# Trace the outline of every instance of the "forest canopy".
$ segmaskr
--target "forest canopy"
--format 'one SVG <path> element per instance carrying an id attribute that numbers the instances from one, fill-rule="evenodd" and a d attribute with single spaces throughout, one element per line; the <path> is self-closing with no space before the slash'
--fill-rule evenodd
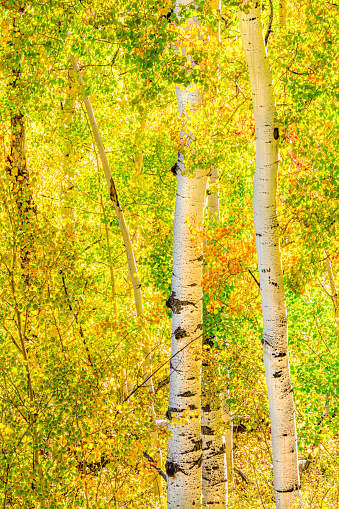
<path id="1" fill-rule="evenodd" d="M 338 432 L 339 300 L 338 294 L 339 146 L 338 105 L 339 5 L 327 1 L 269 0 L 262 1 L 146 0 L 0 0 L 0 469 L 0 503 L 4 509 L 63 508 L 245 509 L 339 508 Z"/>

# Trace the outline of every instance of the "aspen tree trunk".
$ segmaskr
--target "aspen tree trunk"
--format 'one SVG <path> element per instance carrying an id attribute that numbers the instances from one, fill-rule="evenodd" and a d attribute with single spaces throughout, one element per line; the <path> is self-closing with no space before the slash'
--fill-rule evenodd
<path id="1" fill-rule="evenodd" d="M 273 452 L 274 488 L 277 509 L 289 509 L 300 506 L 300 492 L 294 400 L 289 367 L 287 321 L 285 298 L 280 252 L 278 225 L 276 211 L 276 195 L 278 164 L 278 145 L 279 131 L 275 123 L 275 103 L 271 71 L 264 42 L 261 18 L 261 2 L 255 2 L 247 15 L 239 9 L 240 28 L 244 52 L 251 83 L 255 120 L 256 146 L 256 159 L 253 189 L 253 210 L 263 315 L 263 335 L 262 339 L 266 379 L 270 410 L 272 444 Z"/>
<path id="2" fill-rule="evenodd" d="M 280 28 L 284 28 L 286 25 L 287 12 L 286 11 L 286 0 L 279 0 L 279 24 Z"/>
<path id="3" fill-rule="evenodd" d="M 15 179 L 16 185 L 14 192 L 19 213 L 22 218 L 26 215 L 30 207 L 32 199 L 29 187 L 29 177 L 26 160 L 25 139 L 25 130 L 24 115 L 20 113 L 11 116 L 11 144 L 10 142 L 11 152 L 8 159 L 9 165 L 8 170 Z"/>
<path id="4" fill-rule="evenodd" d="M 118 199 L 117 193 L 110 169 L 108 161 L 95 118 L 89 98 L 85 94 L 85 86 L 77 61 L 73 55 L 69 55 L 69 59 L 75 71 L 80 88 L 83 95 L 82 99 L 85 105 L 94 137 L 96 142 L 108 187 L 109 195 L 114 207 L 122 235 L 127 257 L 129 269 L 132 275 L 132 281 L 137 312 L 138 316 L 142 316 L 143 312 L 142 304 L 141 285 L 137 273 L 137 268 L 130 236 L 126 224 L 124 215 Z"/>
<path id="5" fill-rule="evenodd" d="M 222 419 L 221 397 L 210 392 L 209 387 L 215 375 L 215 370 L 207 363 L 202 362 L 202 400 L 201 404 L 202 412 L 202 420 L 201 424 L 202 434 L 203 464 L 202 462 L 202 483 L 203 507 L 222 509 L 227 507 L 228 481 L 232 475 L 227 469 L 225 450 L 226 444 L 224 438 L 216 434 L 216 430 L 221 427 Z M 210 192 L 207 190 L 207 201 L 208 213 L 212 215 L 218 222 L 220 220 L 218 193 L 214 191 Z M 214 184 L 218 179 L 218 171 L 217 167 L 213 166 L 210 171 L 210 185 Z M 207 336 L 203 338 L 203 344 L 212 348 L 214 345 L 214 339 Z M 230 439 L 229 434 L 226 438 Z"/>
<path id="6" fill-rule="evenodd" d="M 131 273 L 137 316 L 142 317 L 143 313 L 141 286 L 137 273 L 137 268 L 132 245 L 122 209 L 118 199 L 117 193 L 110 169 L 108 161 L 89 98 L 85 94 L 85 86 L 77 61 L 73 55 L 69 55 L 69 59 L 76 73 L 80 88 L 83 94 L 83 99 L 87 112 L 92 130 L 98 149 L 103 168 L 109 191 L 110 198 L 113 204 L 117 217 L 122 235 L 125 247 L 128 263 L 129 272 Z M 148 371 L 151 375 L 151 355 L 149 347 L 143 347 L 144 360 L 143 367 L 144 373 Z M 154 492 L 160 495 L 162 488 L 161 475 L 154 474 Z M 158 443 L 158 433 L 156 431 L 151 433 L 155 443 L 158 463 L 161 469 L 161 458 L 160 449 Z M 150 415 L 155 416 L 153 405 L 148 410 Z M 132 392 L 131 387 L 127 386 L 127 391 Z M 154 390 L 151 380 L 150 387 Z M 154 417 L 154 426 L 156 424 Z"/>
<path id="7" fill-rule="evenodd" d="M 172 310 L 172 358 L 170 368 L 170 383 L 169 406 L 167 415 L 170 421 L 169 428 L 173 434 L 168 443 L 166 470 L 168 478 L 167 495 L 168 509 L 198 509 L 201 504 L 202 474 L 202 451 L 201 424 L 199 418 L 190 418 L 188 422 L 173 426 L 173 420 L 182 418 L 185 411 L 199 411 L 201 403 L 201 382 L 200 378 L 201 364 L 200 358 L 202 337 L 202 290 L 201 286 L 202 270 L 202 253 L 197 253 L 195 244 L 190 240 L 191 233 L 186 218 L 196 217 L 197 221 L 201 221 L 203 217 L 204 197 L 207 177 L 204 171 L 196 169 L 191 176 L 181 174 L 185 171 L 183 157 L 179 155 L 176 166 L 177 178 L 177 193 L 175 211 L 173 241 L 173 267 L 172 292 L 167 304 Z M 186 92 L 178 91 L 179 109 L 183 103 L 182 96 Z"/>
<path id="8" fill-rule="evenodd" d="M 110 274 L 111 280 L 112 295 L 113 307 L 115 318 L 118 314 L 117 303 L 115 285 L 115 281 L 114 270 L 113 266 L 111 250 L 107 220 L 106 214 L 103 202 L 102 194 L 100 192 L 100 205 L 103 215 L 105 222 L 105 232 L 107 248 L 108 257 Z"/>
<path id="9" fill-rule="evenodd" d="M 222 420 L 229 425 L 225 435 L 224 440 L 225 444 L 224 445 L 226 457 L 227 479 L 227 487 L 229 488 L 231 484 L 233 477 L 233 423 L 231 419 L 231 415 L 229 407 L 226 402 L 227 394 L 222 393 L 221 398 L 221 410 Z M 219 205 L 218 192 L 213 192 L 208 195 L 208 206 L 210 210 L 214 215 L 214 218 L 220 221 L 220 214 Z M 210 184 L 213 185 L 218 179 L 218 170 L 215 166 L 211 170 Z"/>
<path id="10" fill-rule="evenodd" d="M 228 489 L 231 483 L 233 476 L 233 424 L 231 420 L 230 410 L 226 402 L 226 398 L 224 393 L 219 396 L 208 395 L 208 387 L 213 376 L 213 370 L 203 363 L 202 370 L 202 430 L 203 452 L 202 479 L 203 507 L 227 508 Z M 219 222 L 220 216 L 218 192 L 208 192 L 207 203 L 209 213 Z M 220 428 L 222 420 L 230 426 L 223 438 L 216 435 L 216 429 Z M 210 185 L 213 185 L 218 179 L 218 168 L 214 165 L 210 171 Z M 221 4 L 220 0 L 209 0 L 210 7 L 220 12 L 221 8 Z M 218 41 L 221 42 L 220 25 L 219 21 L 217 35 L 210 30 L 208 31 L 211 36 L 217 36 Z M 203 342 L 208 344 L 213 349 L 214 343 L 207 338 L 204 338 Z"/>
<path id="11" fill-rule="evenodd" d="M 143 151 L 141 150 L 136 150 L 135 160 L 135 164 L 137 173 L 137 177 L 141 177 L 140 176 L 142 172 L 143 162 Z M 139 140 L 139 137 L 141 137 L 145 130 L 146 126 L 146 119 L 144 118 L 140 118 L 140 128 L 138 132 L 136 133 L 134 143 L 135 149 L 137 146 L 137 144 Z"/>
<path id="12" fill-rule="evenodd" d="M 335 283 L 332 266 L 331 259 L 329 254 L 327 254 L 326 259 L 327 270 L 330 283 L 331 293 L 331 297 L 334 309 L 336 324 L 338 324 L 339 318 L 339 301 L 337 289 Z"/>
<path id="13" fill-rule="evenodd" d="M 224 439 L 225 444 L 224 445 L 226 457 L 227 479 L 227 485 L 229 489 L 233 478 L 233 424 L 229 407 L 226 402 L 227 394 L 222 393 L 221 398 L 221 406 L 222 420 L 228 424 L 228 429 L 226 432 Z M 210 210 L 214 214 L 214 218 L 219 222 L 220 220 L 220 214 L 218 192 L 213 192 L 208 195 L 208 199 L 207 204 Z M 217 167 L 212 167 L 210 175 L 210 184 L 212 185 L 218 181 L 219 176 Z"/>
<path id="14" fill-rule="evenodd" d="M 201 402 L 201 351 L 203 327 L 202 322 L 202 249 L 198 253 L 196 246 L 192 241 L 188 221 L 194 219 L 198 222 L 202 222 L 207 178 L 206 171 L 198 169 L 189 170 L 189 176 L 185 167 L 183 155 L 178 154 L 178 160 L 172 170 L 177 179 L 177 186 L 173 238 L 173 263 L 172 292 L 166 304 L 172 311 L 172 348 L 171 352 L 169 404 L 167 415 L 172 435 L 168 442 L 166 469 L 167 477 L 167 497 L 168 509 L 197 509 L 201 507 L 202 497 L 202 446 L 200 414 Z M 187 90 L 176 87 L 178 107 L 181 114 L 191 115 L 201 103 L 201 94 L 191 85 Z M 191 3 L 178 0 L 175 9 L 177 14 L 181 5 Z M 190 114 L 184 110 L 189 103 Z M 185 422 L 179 421 L 186 416 Z M 182 140 L 185 133 L 181 133 Z"/>

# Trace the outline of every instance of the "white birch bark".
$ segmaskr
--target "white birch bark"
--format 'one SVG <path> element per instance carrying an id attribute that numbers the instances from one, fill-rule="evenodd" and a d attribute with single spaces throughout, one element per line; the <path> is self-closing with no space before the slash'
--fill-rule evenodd
<path id="1" fill-rule="evenodd" d="M 192 418 L 188 422 L 172 427 L 173 419 L 180 419 L 185 411 L 200 411 L 201 397 L 201 382 L 200 378 L 201 364 L 200 357 L 202 337 L 202 289 L 201 285 L 202 269 L 202 253 L 197 253 L 195 244 L 190 240 L 191 234 L 186 219 L 196 217 L 197 221 L 202 221 L 204 202 L 205 188 L 207 177 L 203 170 L 195 170 L 193 175 L 181 175 L 185 169 L 182 156 L 179 156 L 177 166 L 177 194 L 175 212 L 173 240 L 173 267 L 172 290 L 168 303 L 172 310 L 172 358 L 170 368 L 170 383 L 169 406 L 167 416 L 170 420 L 169 428 L 173 434 L 168 443 L 166 470 L 168 478 L 167 497 L 169 509 L 199 509 L 201 504 L 202 474 L 202 453 L 201 424 L 199 418 Z"/>
<path id="2" fill-rule="evenodd" d="M 215 376 L 215 371 L 209 364 L 203 362 L 202 367 L 202 447 L 203 451 L 202 478 L 203 507 L 210 508 L 224 509 L 227 505 L 228 483 L 229 478 L 227 469 L 225 449 L 226 441 L 223 437 L 217 434 L 215 430 L 220 429 L 223 415 L 221 405 L 220 395 L 211 393 L 209 389 L 211 382 Z M 219 222 L 220 218 L 218 191 L 208 192 L 207 201 L 207 212 L 213 216 Z M 210 171 L 210 184 L 213 185 L 218 179 L 218 171 L 217 167 L 213 166 Z M 206 337 L 203 342 L 213 347 L 213 339 Z M 226 438 L 230 438 L 228 433 Z"/>
<path id="3" fill-rule="evenodd" d="M 289 367 L 287 318 L 280 252 L 278 225 L 276 211 L 276 195 L 278 164 L 278 144 L 279 132 L 275 122 L 275 103 L 271 71 L 264 42 L 261 18 L 261 2 L 254 2 L 248 15 L 239 9 L 240 28 L 244 51 L 251 83 L 255 120 L 256 146 L 256 158 L 253 188 L 253 209 L 263 314 L 263 335 L 262 339 L 266 379 L 269 399 L 273 456 L 274 486 L 277 509 L 290 509 L 300 505 L 300 491 L 294 401 Z"/>
<path id="4" fill-rule="evenodd" d="M 173 239 L 173 263 L 172 292 L 166 304 L 172 309 L 172 358 L 170 366 L 170 384 L 169 405 L 167 416 L 170 421 L 169 425 L 172 435 L 168 442 L 166 469 L 167 477 L 167 497 L 168 509 L 197 509 L 201 507 L 202 491 L 202 447 L 200 414 L 201 400 L 201 355 L 202 333 L 202 252 L 197 252 L 196 246 L 190 239 L 191 235 L 187 219 L 202 221 L 207 176 L 205 171 L 198 169 L 190 170 L 190 175 L 186 173 L 183 156 L 179 154 L 177 163 L 172 169 L 177 179 L 177 187 Z M 201 102 L 200 92 L 192 86 L 185 90 L 176 87 L 179 112 L 184 114 L 186 105 L 190 102 L 190 115 Z M 185 422 L 174 425 L 175 419 L 182 419 L 187 411 L 189 419 Z M 176 6 L 177 13 L 183 2 L 177 1 Z M 181 133 L 182 140 L 185 133 Z M 193 417 L 195 411 L 197 417 Z"/>

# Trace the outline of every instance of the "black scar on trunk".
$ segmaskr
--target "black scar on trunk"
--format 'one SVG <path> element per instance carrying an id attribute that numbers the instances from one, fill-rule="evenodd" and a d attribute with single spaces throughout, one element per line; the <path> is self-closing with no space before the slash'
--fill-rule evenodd
<path id="1" fill-rule="evenodd" d="M 177 174 L 180 169 L 180 168 L 177 162 L 171 167 L 171 171 L 175 177 L 176 175 L 177 177 Z"/>
<path id="2" fill-rule="evenodd" d="M 176 330 L 175 329 L 174 335 L 176 339 L 177 340 L 181 339 L 187 336 L 187 332 L 179 326 Z"/>
<path id="3" fill-rule="evenodd" d="M 179 466 L 173 462 L 172 462 L 168 460 L 167 459 L 165 467 L 166 473 L 169 477 L 174 477 L 175 475 L 179 470 Z"/>
<path id="4" fill-rule="evenodd" d="M 170 296 L 166 302 L 166 306 L 171 309 L 174 314 L 180 314 L 183 307 L 187 305 L 191 305 L 195 307 L 197 306 L 192 302 L 188 301 L 179 301 L 181 300 L 175 298 L 175 292 L 172 292 Z"/>

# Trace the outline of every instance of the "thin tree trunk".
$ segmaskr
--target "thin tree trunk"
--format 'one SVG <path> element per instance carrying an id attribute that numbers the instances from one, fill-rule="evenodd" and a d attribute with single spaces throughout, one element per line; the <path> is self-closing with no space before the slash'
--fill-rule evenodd
<path id="1" fill-rule="evenodd" d="M 331 291 L 331 297 L 334 309 L 336 323 L 338 323 L 339 317 L 339 301 L 337 289 L 335 283 L 332 266 L 331 259 L 329 254 L 327 254 L 326 261 L 327 268 Z"/>
<path id="2" fill-rule="evenodd" d="M 107 248 L 108 258 L 109 262 L 109 266 L 111 281 L 113 307 L 115 318 L 118 314 L 117 303 L 115 285 L 115 281 L 114 270 L 113 266 L 111 250 L 107 220 L 106 214 L 103 202 L 102 194 L 100 193 L 99 197 L 100 199 L 100 204 L 104 219 L 105 223 L 104 225 L 105 227 L 105 232 Z"/>
<path id="3" fill-rule="evenodd" d="M 221 426 L 223 416 L 220 395 L 212 393 L 209 389 L 211 383 L 215 376 L 215 370 L 207 363 L 203 361 L 202 368 L 202 400 L 201 404 L 202 412 L 202 447 L 203 451 L 202 478 L 203 507 L 222 509 L 227 507 L 228 481 L 231 477 L 233 473 L 227 471 L 226 456 L 225 451 L 226 441 L 216 432 Z M 219 222 L 220 219 L 218 192 L 208 192 L 207 205 L 209 214 Z M 214 184 L 218 179 L 218 171 L 217 167 L 213 166 L 210 171 L 210 184 Z M 205 335 L 203 339 L 203 344 L 213 349 L 215 339 Z"/>
<path id="4" fill-rule="evenodd" d="M 85 105 L 94 137 L 97 145 L 104 172 L 108 187 L 109 195 L 114 207 L 125 246 L 129 269 L 132 276 L 132 281 L 136 306 L 138 316 L 142 316 L 143 312 L 141 286 L 137 273 L 137 268 L 132 245 L 122 209 L 118 199 L 117 193 L 114 181 L 112 177 L 108 161 L 95 118 L 89 98 L 85 94 L 85 86 L 76 58 L 70 54 L 69 59 L 75 71 L 82 94 L 82 99 Z"/>
<path id="5" fill-rule="evenodd" d="M 11 116 L 11 152 L 7 159 L 7 170 L 13 178 L 13 196 L 17 206 L 21 235 L 21 246 L 20 251 L 21 265 L 24 275 L 26 285 L 29 285 L 29 269 L 30 255 L 33 245 L 33 241 L 30 229 L 30 224 L 32 217 L 31 213 L 34 209 L 32 195 L 30 185 L 26 159 L 25 141 L 26 135 L 24 114 L 19 113 Z"/>
<path id="6" fill-rule="evenodd" d="M 137 177 L 141 177 L 140 176 L 142 172 L 143 162 L 143 151 L 141 150 L 136 150 L 135 157 L 135 162 L 137 174 Z M 135 136 L 134 145 L 135 149 L 137 149 L 137 144 L 139 140 L 140 136 L 141 137 L 145 130 L 146 124 L 146 119 L 144 118 L 140 118 L 140 128 L 136 134 Z"/>
<path id="7" fill-rule="evenodd" d="M 112 202 L 117 216 L 125 247 L 128 263 L 128 265 L 132 280 L 136 310 L 138 316 L 143 317 L 143 311 L 141 285 L 137 273 L 137 268 L 132 245 L 122 209 L 118 199 L 117 193 L 110 169 L 108 161 L 95 118 L 89 99 L 85 94 L 85 86 L 77 61 L 73 55 L 69 55 L 69 59 L 76 73 L 80 88 L 83 94 L 83 99 L 88 115 L 93 134 L 97 145 L 109 191 L 110 198 Z M 151 355 L 149 347 L 143 349 L 144 359 L 143 368 L 144 372 L 151 372 Z M 161 457 L 158 442 L 158 432 L 156 431 L 151 433 L 154 440 L 154 444 L 157 452 L 157 459 L 161 469 Z M 160 494 L 162 489 L 161 475 L 154 474 L 154 492 Z M 149 414 L 154 418 L 154 424 L 156 427 L 154 408 L 152 403 L 148 409 Z M 154 393 L 152 381 L 150 378 L 149 384 Z M 132 392 L 131 387 L 127 386 L 127 391 Z"/>
<path id="8" fill-rule="evenodd" d="M 114 314 L 117 319 L 118 315 L 117 300 L 116 296 L 115 281 L 114 269 L 113 265 L 111 248 L 110 243 L 109 231 L 108 226 L 108 222 L 104 205 L 101 191 L 99 194 L 100 208 L 104 218 L 105 233 L 109 266 L 111 281 L 112 296 L 113 308 Z M 98 180 L 99 188 L 101 183 L 99 162 L 96 150 L 95 153 L 97 165 Z"/>
<path id="9" fill-rule="evenodd" d="M 284 28 L 286 25 L 287 13 L 286 4 L 286 0 L 279 0 L 279 24 L 280 28 Z"/>
<path id="10" fill-rule="evenodd" d="M 247 15 L 239 9 L 240 28 L 244 52 L 251 83 L 255 120 L 256 144 L 256 159 L 253 189 L 253 209 L 263 314 L 263 335 L 262 339 L 266 379 L 270 410 L 273 457 L 274 487 L 277 509 L 290 509 L 301 504 L 294 401 L 289 367 L 287 319 L 280 251 L 278 225 L 276 211 L 276 195 L 278 164 L 278 146 L 279 130 L 275 123 L 275 103 L 271 71 L 265 48 L 261 18 L 261 2 L 255 2 Z"/>

